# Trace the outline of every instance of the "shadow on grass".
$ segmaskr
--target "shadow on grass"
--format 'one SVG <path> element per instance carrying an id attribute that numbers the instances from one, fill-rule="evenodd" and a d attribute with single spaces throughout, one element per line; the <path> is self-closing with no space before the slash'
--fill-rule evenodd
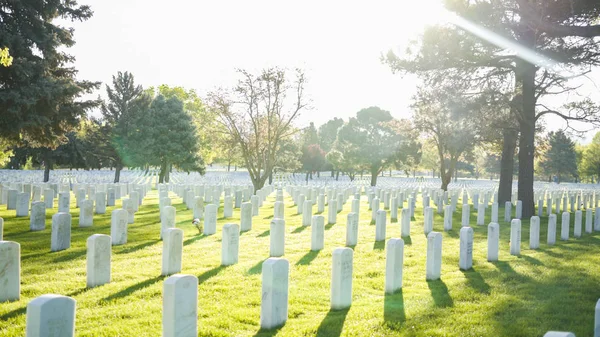
<path id="1" fill-rule="evenodd" d="M 404 236 L 406 237 L 401 237 L 404 242 L 405 245 L 412 245 L 412 240 L 410 236 Z"/>
<path id="2" fill-rule="evenodd" d="M 291 232 L 294 233 L 299 233 L 303 231 L 308 227 L 310 226 L 301 226 L 297 228 L 293 231 Z"/>
<path id="3" fill-rule="evenodd" d="M 22 307 L 9 312 L 1 316 L 0 315 L 0 320 L 5 321 L 9 319 L 13 318 L 26 314 L 26 307 Z"/>
<path id="4" fill-rule="evenodd" d="M 296 264 L 297 265 L 309 265 L 318 255 L 320 251 L 310 251 L 304 255 Z"/>
<path id="5" fill-rule="evenodd" d="M 336 223 L 327 223 L 324 227 L 325 230 L 328 230 L 332 228 L 335 224 Z"/>
<path id="6" fill-rule="evenodd" d="M 78 289 L 66 295 L 66 296 L 71 297 L 73 297 L 79 295 L 88 291 L 94 288 L 84 287 L 79 289 Z"/>
<path id="7" fill-rule="evenodd" d="M 260 261 L 259 262 L 249 269 L 248 268 L 247 274 L 250 275 L 260 274 L 262 271 L 262 265 L 265 260 L 266 262 L 266 259 Z"/>
<path id="8" fill-rule="evenodd" d="M 142 289 L 152 285 L 166 278 L 166 276 L 161 275 L 135 284 L 122 290 L 107 297 L 102 300 L 103 301 L 109 302 L 113 300 L 125 297 L 130 295 L 134 292 Z"/>
<path id="9" fill-rule="evenodd" d="M 433 281 L 427 281 L 428 286 L 430 290 L 434 301 L 434 306 L 442 308 L 449 307 L 453 307 L 453 301 L 448 291 L 448 288 L 442 280 L 435 280 Z"/>
<path id="10" fill-rule="evenodd" d="M 400 330 L 406 319 L 404 305 L 403 294 L 403 290 L 401 289 L 393 294 L 385 294 L 384 301 L 384 321 L 385 325 L 394 330 Z"/>
<path id="11" fill-rule="evenodd" d="M 141 250 L 145 248 L 153 245 L 161 241 L 160 239 L 155 239 L 157 240 L 154 240 L 142 243 L 141 244 L 129 247 L 117 252 L 114 253 L 118 254 L 125 254 L 135 252 Z"/>
<path id="12" fill-rule="evenodd" d="M 203 283 L 209 279 L 217 275 L 218 274 L 228 266 L 224 266 L 220 265 L 220 266 L 210 269 L 199 275 L 198 276 L 198 283 L 199 285 Z"/>
<path id="13" fill-rule="evenodd" d="M 538 259 L 537 259 L 533 257 L 524 255 L 520 255 L 520 259 L 521 258 L 530 263 L 533 265 L 539 266 L 544 265 L 544 263 Z"/>
<path id="14" fill-rule="evenodd" d="M 87 250 L 86 249 L 80 250 L 72 250 L 68 249 L 70 250 L 64 250 L 56 253 L 66 252 L 66 254 L 61 254 L 63 255 L 57 257 L 52 261 L 55 263 L 64 262 L 68 261 L 75 260 L 87 254 Z"/>
<path id="15" fill-rule="evenodd" d="M 490 294 L 491 287 L 487 284 L 479 272 L 472 268 L 466 271 L 461 270 L 465 277 L 467 281 L 467 285 L 472 288 L 484 294 Z"/>
<path id="16" fill-rule="evenodd" d="M 373 250 L 383 250 L 385 247 L 385 240 L 381 240 L 383 241 L 378 241 L 374 242 L 373 246 Z"/>
<path id="17" fill-rule="evenodd" d="M 348 313 L 349 309 L 345 309 L 341 310 L 330 310 L 320 324 L 317 330 L 316 335 L 318 337 L 333 337 L 340 336 L 342 331 L 345 320 Z"/>
<path id="18" fill-rule="evenodd" d="M 448 234 L 447 235 L 453 238 L 459 238 L 459 234 L 460 228 L 457 230 L 454 229 L 454 225 L 452 230 L 449 230 L 444 232 Z"/>
<path id="19" fill-rule="evenodd" d="M 254 337 L 269 337 L 276 336 L 283 326 L 284 325 L 271 329 L 264 329 L 262 328 L 256 332 L 253 336 Z"/>
<path id="20" fill-rule="evenodd" d="M 195 242 L 199 240 L 201 240 L 209 236 L 206 235 L 198 234 L 195 236 L 184 241 L 183 244 L 184 246 Z"/>
<path id="21" fill-rule="evenodd" d="M 262 233 L 256 236 L 259 237 L 266 237 L 270 235 L 270 230 L 267 230 Z"/>

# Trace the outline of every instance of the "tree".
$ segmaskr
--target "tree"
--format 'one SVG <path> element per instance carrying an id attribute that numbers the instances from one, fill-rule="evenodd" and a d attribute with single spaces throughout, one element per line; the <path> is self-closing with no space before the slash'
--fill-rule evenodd
<path id="1" fill-rule="evenodd" d="M 581 171 L 588 176 L 596 177 L 596 181 L 600 183 L 600 132 L 597 132 L 593 138 L 592 142 L 588 145 L 583 153 L 581 166 Z"/>
<path id="2" fill-rule="evenodd" d="M 345 156 L 355 159 L 358 167 L 369 170 L 371 174 L 371 187 L 376 185 L 378 175 L 385 169 L 399 162 L 405 162 L 419 154 L 414 152 L 415 136 L 409 123 L 405 120 L 399 121 L 394 119 L 389 112 L 376 107 L 371 107 L 361 110 L 343 126 L 339 129 L 336 142 L 336 150 L 340 151 Z"/>
<path id="3" fill-rule="evenodd" d="M 8 67 L 12 64 L 13 58 L 14 57 L 10 56 L 9 49 L 7 48 L 0 48 L 0 65 L 5 66 L 3 67 Z"/>
<path id="4" fill-rule="evenodd" d="M 393 69 L 426 75 L 428 82 L 451 76 L 461 77 L 475 89 L 490 81 L 503 84 L 506 88 L 501 92 L 519 98 L 515 112 L 519 127 L 519 198 L 523 203 L 523 216 L 528 217 L 534 214 L 533 185 L 536 122 L 545 114 L 554 114 L 568 121 L 587 121 L 598 122 L 597 108 L 587 109 L 581 107 L 590 104 L 584 99 L 576 110 L 570 104 L 557 108 L 547 107 L 542 100 L 544 96 L 563 93 L 574 88 L 568 81 L 577 75 L 588 73 L 590 67 L 600 63 L 600 48 L 593 38 L 600 35 L 600 25 L 595 24 L 600 14 L 600 2 L 588 0 L 554 1 L 499 0 L 467 1 L 451 0 L 446 2 L 448 9 L 458 14 L 452 18 L 455 27 L 441 26 L 430 28 L 425 33 L 417 51 L 413 49 L 405 59 L 389 52 L 386 60 Z M 556 71 L 558 64 L 562 70 L 570 72 L 570 76 L 564 76 Z"/>
<path id="5" fill-rule="evenodd" d="M 281 171 L 288 172 L 296 172 L 302 168 L 302 163 L 299 161 L 302 155 L 302 151 L 300 145 L 300 140 L 294 138 L 299 138 L 298 133 L 290 137 L 285 138 L 280 140 L 279 146 L 276 157 L 276 164 L 273 173 Z"/>
<path id="6" fill-rule="evenodd" d="M 345 153 L 335 148 L 335 147 L 326 155 L 326 159 L 331 163 L 333 167 L 338 173 L 340 172 L 345 173 L 349 178 L 353 182 L 356 176 L 357 170 L 356 160 L 351 157 L 353 152 L 349 151 Z M 336 176 L 336 180 L 340 177 Z"/>
<path id="7" fill-rule="evenodd" d="M 219 121 L 236 140 L 239 145 L 255 191 L 261 189 L 272 174 L 273 170 L 277 163 L 277 153 L 281 141 L 291 136 L 295 131 L 293 123 L 308 104 L 304 91 L 306 79 L 304 74 L 301 70 L 297 69 L 294 76 L 289 76 L 285 69 L 275 68 L 263 69 L 259 74 L 252 74 L 244 70 L 237 70 L 241 77 L 235 88 L 228 90 L 220 90 L 209 94 L 209 103 L 211 111 L 217 114 Z"/>
<path id="8" fill-rule="evenodd" d="M 135 124 L 136 129 L 134 134 L 130 136 L 131 141 L 137 142 L 141 146 L 141 151 L 148 165 L 160 167 L 159 178 L 159 183 L 169 182 L 169 174 L 173 165 L 186 172 L 194 171 L 204 174 L 205 169 L 203 160 L 198 154 L 198 140 L 191 116 L 185 112 L 183 102 L 176 97 L 166 98 L 159 94 L 151 103 L 147 117 L 138 118 Z"/>
<path id="9" fill-rule="evenodd" d="M 478 141 L 478 112 L 477 105 L 463 92 L 455 86 L 438 86 L 427 90 L 421 88 L 415 98 L 413 106 L 415 110 L 414 122 L 415 126 L 430 137 L 435 144 L 439 158 L 439 170 L 442 181 L 441 187 L 445 192 L 457 168 L 457 164 L 463 155 L 472 150 Z"/>
<path id="10" fill-rule="evenodd" d="M 432 172 L 432 177 L 435 177 L 435 172 L 439 172 L 440 164 L 440 159 L 435 141 L 431 138 L 428 138 L 423 141 L 422 154 L 422 158 L 420 168 L 427 170 Z"/>
<path id="11" fill-rule="evenodd" d="M 577 166 L 577 161 L 575 147 L 575 143 L 562 131 L 551 132 L 547 134 L 548 149 L 540 163 L 540 167 L 545 174 L 550 175 L 555 175 L 557 178 L 558 183 L 566 176 L 578 177 Z"/>
<path id="12" fill-rule="evenodd" d="M 98 101 L 78 100 L 82 95 L 90 93 L 99 86 L 99 83 L 76 79 L 77 71 L 71 64 L 75 59 L 63 50 L 75 44 L 73 30 L 54 23 L 57 18 L 84 21 L 92 16 L 92 10 L 87 6 L 79 6 L 76 1 L 53 1 L 43 0 L 34 2 L 26 1 L 3 1 L 0 7 L 0 45 L 14 57 L 11 67 L 0 67 L 0 110 L 2 114 L 0 121 L 0 138 L 13 142 L 26 141 L 29 146 L 44 146 L 54 148 L 66 140 L 64 135 L 78 125 L 80 119 L 86 111 L 97 105 Z"/>
<path id="13" fill-rule="evenodd" d="M 147 109 L 148 97 L 143 97 L 144 91 L 140 85 L 135 85 L 133 75 L 127 71 L 123 73 L 119 71 L 116 76 L 112 76 L 113 88 L 106 84 L 106 90 L 108 98 L 108 102 L 104 102 L 101 107 L 102 114 L 106 123 L 105 131 L 108 132 L 108 141 L 113 151 L 106 151 L 105 155 L 111 159 L 115 167 L 115 173 L 114 182 L 118 183 L 120 179 L 120 172 L 124 165 L 131 165 L 131 153 L 136 149 L 129 141 L 129 137 L 135 129 L 134 122 L 135 124 L 141 109 Z"/>
<path id="14" fill-rule="evenodd" d="M 312 173 L 321 169 L 326 161 L 325 156 L 326 152 L 322 150 L 318 144 L 314 143 L 304 147 L 302 153 L 301 162 L 303 167 L 306 172 L 306 181 L 308 181 L 309 175 L 312 179 Z"/>
<path id="15" fill-rule="evenodd" d="M 318 132 L 318 137 L 320 148 L 327 152 L 329 152 L 333 148 L 337 137 L 338 130 L 344 125 L 344 121 L 340 118 L 335 117 L 324 124 L 319 127 Z"/>

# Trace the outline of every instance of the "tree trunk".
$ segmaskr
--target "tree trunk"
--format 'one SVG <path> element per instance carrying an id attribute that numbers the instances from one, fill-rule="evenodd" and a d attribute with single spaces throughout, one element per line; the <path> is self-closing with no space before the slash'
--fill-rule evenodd
<path id="1" fill-rule="evenodd" d="M 230 172 L 231 162 L 231 160 L 228 160 L 227 171 L 228 172 Z"/>
<path id="2" fill-rule="evenodd" d="M 163 161 L 161 163 L 159 175 L 159 183 L 165 183 L 167 171 L 167 163 Z"/>
<path id="3" fill-rule="evenodd" d="M 373 166 L 371 168 L 371 186 L 376 186 L 378 176 L 379 172 L 379 167 Z"/>
<path id="4" fill-rule="evenodd" d="M 309 177 L 309 173 L 307 170 L 305 180 L 308 184 Z"/>
<path id="5" fill-rule="evenodd" d="M 334 176 L 334 172 L 336 171 L 332 170 L 331 171 L 331 176 L 333 179 Z"/>
<path id="6" fill-rule="evenodd" d="M 272 184 L 273 180 L 273 172 L 271 171 L 268 176 L 268 180 L 270 185 Z M 262 185 L 264 186 L 264 181 Z"/>
<path id="7" fill-rule="evenodd" d="M 442 181 L 441 188 L 443 191 L 447 191 L 449 183 L 451 182 L 452 172 L 448 172 L 447 174 L 443 174 L 441 175 Z"/>
<path id="8" fill-rule="evenodd" d="M 519 170 L 518 193 L 518 199 L 522 201 L 522 218 L 527 219 L 534 215 L 534 197 L 533 193 L 534 173 L 534 152 L 535 146 L 534 142 L 535 134 L 535 80 L 536 66 L 522 61 L 517 63 L 518 68 L 522 82 L 523 100 L 520 123 L 519 154 Z"/>
<path id="9" fill-rule="evenodd" d="M 336 174 L 336 181 L 339 181 L 339 173 L 341 172 L 337 171 Z"/>
<path id="10" fill-rule="evenodd" d="M 43 182 L 45 183 L 49 181 L 50 173 L 50 171 L 53 167 L 52 157 L 50 148 L 44 151 L 44 173 Z"/>
<path id="11" fill-rule="evenodd" d="M 119 183 L 120 179 L 120 175 L 122 167 L 123 166 L 119 163 L 115 166 L 115 170 L 114 183 Z"/>
<path id="12" fill-rule="evenodd" d="M 503 147 L 500 165 L 500 177 L 498 191 L 498 205 L 504 205 L 506 201 L 510 201 L 512 197 L 513 171 L 514 165 L 514 155 L 517 143 L 518 131 L 511 129 L 503 129 Z"/>

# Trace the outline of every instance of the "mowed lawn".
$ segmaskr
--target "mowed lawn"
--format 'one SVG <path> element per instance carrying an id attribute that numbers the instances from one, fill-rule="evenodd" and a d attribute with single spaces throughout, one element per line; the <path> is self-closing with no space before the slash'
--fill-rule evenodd
<path id="1" fill-rule="evenodd" d="M 354 248 L 353 303 L 349 310 L 329 311 L 332 250 L 345 245 L 346 217 L 351 207 L 350 199 L 337 218 L 337 224 L 325 226 L 325 249 L 319 252 L 310 252 L 311 227 L 301 227 L 301 216 L 286 193 L 286 243 L 285 258 L 290 261 L 289 318 L 284 327 L 269 331 L 260 331 L 261 264 L 269 255 L 269 225 L 273 212 L 274 193 L 253 219 L 253 230 L 241 234 L 239 264 L 227 267 L 220 266 L 222 224 L 239 222 L 239 209 L 234 210 L 234 219 L 223 219 L 220 207 L 217 235 L 201 236 L 191 224 L 192 210 L 186 210 L 182 200 L 171 193 L 177 212 L 177 226 L 185 231 L 182 273 L 196 275 L 199 280 L 199 331 L 201 336 L 540 336 L 549 330 L 572 331 L 578 336 L 593 336 L 595 303 L 600 297 L 600 235 L 596 233 L 560 242 L 560 215 L 557 226 L 558 240 L 554 247 L 546 245 L 547 216 L 541 219 L 541 249 L 528 250 L 529 221 L 523 221 L 521 253 L 519 257 L 509 255 L 510 224 L 501 221 L 500 262 L 487 263 L 487 226 L 475 226 L 476 214 L 472 213 L 471 221 L 475 232 L 474 269 L 461 272 L 458 267 L 459 249 L 460 205 L 455 213 L 453 231 L 443 232 L 443 216 L 435 213 L 433 229 L 443 233 L 442 279 L 438 281 L 425 282 L 426 238 L 423 233 L 423 211 L 419 203 L 411 227 L 411 238 L 405 238 L 403 290 L 393 295 L 384 295 L 385 260 L 385 242 L 374 242 L 375 226 L 371 224 L 366 195 L 362 195 L 358 245 Z M 4 239 L 21 243 L 21 301 L 0 304 L 0 336 L 24 336 L 26 304 L 37 296 L 50 293 L 71 296 L 77 300 L 76 319 L 76 336 L 161 336 L 163 276 L 160 276 L 162 243 L 159 239 L 160 223 L 156 190 L 151 190 L 135 216 L 135 224 L 129 225 L 128 244 L 112 248 L 112 283 L 95 288 L 86 289 L 86 238 L 95 233 L 110 234 L 110 213 L 116 207 L 108 207 L 106 215 L 95 215 L 93 228 L 78 228 L 78 210 L 72 205 L 72 247 L 66 251 L 50 252 L 51 217 L 57 209 L 48 210 L 46 230 L 38 232 L 29 232 L 29 218 L 15 218 L 15 213 L 0 205 L 0 216 L 5 219 Z M 400 223 L 390 223 L 388 212 L 387 238 L 400 237 Z M 490 218 L 491 206 L 487 211 L 486 224 Z M 505 211 L 499 210 L 501 220 Z"/>

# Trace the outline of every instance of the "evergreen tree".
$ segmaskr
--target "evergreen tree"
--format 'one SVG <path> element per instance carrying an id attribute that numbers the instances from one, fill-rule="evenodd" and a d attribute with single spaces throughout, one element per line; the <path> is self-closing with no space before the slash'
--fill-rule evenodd
<path id="1" fill-rule="evenodd" d="M 540 162 L 540 167 L 545 174 L 556 176 L 558 183 L 566 176 L 578 178 L 577 161 L 575 147 L 575 143 L 562 131 L 551 132 L 547 135 L 548 149 L 544 156 Z"/>

